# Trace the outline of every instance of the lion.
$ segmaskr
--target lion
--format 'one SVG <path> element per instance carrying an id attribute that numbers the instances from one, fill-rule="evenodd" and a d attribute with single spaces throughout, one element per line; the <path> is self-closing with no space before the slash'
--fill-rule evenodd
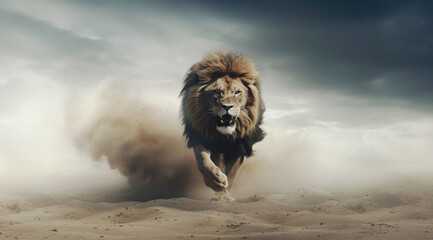
<path id="1" fill-rule="evenodd" d="M 252 145 L 264 139 L 265 133 L 260 127 L 265 109 L 261 96 L 259 73 L 253 60 L 239 53 L 228 51 L 222 51 L 210 54 L 190 68 L 186 75 L 181 93 L 182 99 L 182 112 L 184 131 L 188 148 L 193 148 L 198 167 L 203 177 L 205 185 L 214 190 L 217 199 L 234 200 L 229 191 L 237 177 L 245 157 L 249 157 L 253 154 Z"/>

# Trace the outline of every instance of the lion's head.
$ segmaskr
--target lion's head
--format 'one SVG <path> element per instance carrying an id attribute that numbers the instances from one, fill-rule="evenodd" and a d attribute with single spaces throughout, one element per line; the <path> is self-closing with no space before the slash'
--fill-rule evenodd
<path id="1" fill-rule="evenodd" d="M 260 95 L 260 80 L 258 71 L 253 61 L 249 58 L 238 53 L 227 51 L 214 53 L 209 55 L 199 62 L 192 66 L 186 76 L 181 94 L 183 97 L 182 107 L 183 113 L 183 120 L 185 127 L 185 135 L 190 138 L 193 132 L 199 135 L 206 140 L 211 141 L 219 140 L 232 141 L 253 134 L 261 123 L 262 117 L 264 110 Z"/>

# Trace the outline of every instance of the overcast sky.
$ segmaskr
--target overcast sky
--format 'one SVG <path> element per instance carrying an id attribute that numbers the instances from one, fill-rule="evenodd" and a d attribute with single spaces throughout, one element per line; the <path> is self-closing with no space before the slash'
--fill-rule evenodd
<path id="1" fill-rule="evenodd" d="M 242 52 L 255 60 L 262 74 L 263 96 L 267 106 L 265 128 L 269 133 L 267 140 L 272 143 L 279 139 L 280 148 L 294 148 L 298 144 L 311 146 L 315 156 L 302 152 L 286 162 L 302 161 L 307 157 L 317 169 L 338 175 L 351 174 L 361 165 L 378 175 L 413 172 L 417 174 L 433 172 L 433 28 L 433 3 L 428 1 L 271 1 L 133 1 L 69 1 L 40 0 L 36 1 L 1 1 L 0 6 L 0 169 L 0 176 L 11 178 L 16 177 L 15 169 L 22 164 L 38 162 L 40 175 L 55 174 L 76 160 L 63 160 L 82 158 L 68 138 L 68 126 L 64 119 L 69 103 L 80 94 L 91 92 L 107 79 L 117 79 L 134 84 L 136 90 L 159 96 L 165 104 L 178 103 L 178 96 L 184 75 L 189 67 L 210 52 L 226 49 Z M 83 160 L 76 172 L 89 172 L 102 166 L 87 165 Z M 24 175 L 34 174 L 34 168 L 30 167 Z M 257 148 L 258 154 L 264 150 L 265 143 Z M 171 111 L 177 116 L 177 110 L 175 106 Z"/>

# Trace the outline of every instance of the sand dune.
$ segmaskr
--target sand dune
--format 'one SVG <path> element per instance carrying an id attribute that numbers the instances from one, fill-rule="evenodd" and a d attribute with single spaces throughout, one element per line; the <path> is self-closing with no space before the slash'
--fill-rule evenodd
<path id="1" fill-rule="evenodd" d="M 433 191 L 396 192 L 392 191 L 369 191 L 361 194 L 339 193 L 331 193 L 313 189 L 302 188 L 286 194 L 264 195 L 255 195 L 232 202 L 227 202 L 181 198 L 153 200 L 146 202 L 105 202 L 90 200 L 83 195 L 38 194 L 2 197 L 0 205 L 0 239 L 394 239 L 433 239 Z"/>

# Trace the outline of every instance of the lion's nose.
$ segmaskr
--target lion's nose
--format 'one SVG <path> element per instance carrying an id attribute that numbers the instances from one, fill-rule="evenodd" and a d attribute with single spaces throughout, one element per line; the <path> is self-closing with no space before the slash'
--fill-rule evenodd
<path id="1" fill-rule="evenodd" d="M 225 109 L 226 109 L 227 111 L 235 105 L 232 104 L 222 104 L 222 105 L 224 108 Z"/>

